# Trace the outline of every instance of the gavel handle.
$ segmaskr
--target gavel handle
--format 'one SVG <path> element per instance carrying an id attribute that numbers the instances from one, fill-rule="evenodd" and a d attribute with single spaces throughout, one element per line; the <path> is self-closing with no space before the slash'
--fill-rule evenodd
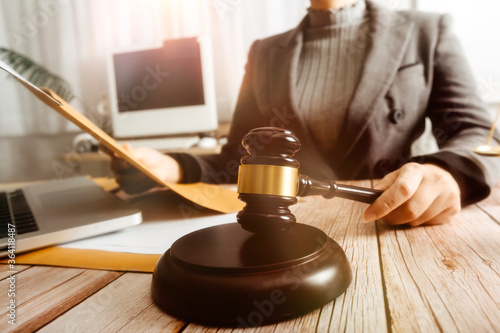
<path id="1" fill-rule="evenodd" d="M 348 185 L 337 184 L 333 180 L 329 180 L 322 182 L 314 180 L 307 176 L 303 175 L 299 175 L 299 186 L 297 196 L 321 195 L 326 198 L 339 197 L 365 203 L 373 203 L 384 191 Z"/>
<path id="2" fill-rule="evenodd" d="M 333 186 L 336 187 L 336 191 L 334 192 L 332 197 L 339 197 L 343 198 L 357 201 L 372 204 L 383 192 L 383 191 L 372 189 L 354 186 L 347 185 L 343 185 L 334 183 Z M 328 198 L 327 196 L 324 197 Z"/>

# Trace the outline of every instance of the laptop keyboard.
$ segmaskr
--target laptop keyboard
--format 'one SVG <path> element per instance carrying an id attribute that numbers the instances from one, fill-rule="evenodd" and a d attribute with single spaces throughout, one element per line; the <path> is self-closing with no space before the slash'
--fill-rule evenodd
<path id="1" fill-rule="evenodd" d="M 27 202 L 24 194 L 22 190 L 18 190 L 9 193 L 5 192 L 0 192 L 0 238 L 5 238 L 7 235 L 8 224 L 13 224 L 16 228 L 16 232 L 18 235 L 39 230 L 39 229 L 31 210 Z"/>

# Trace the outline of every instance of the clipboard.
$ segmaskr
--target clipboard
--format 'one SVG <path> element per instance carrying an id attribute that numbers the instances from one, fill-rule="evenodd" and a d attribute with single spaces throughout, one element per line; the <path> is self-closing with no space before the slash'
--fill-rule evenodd
<path id="1" fill-rule="evenodd" d="M 170 189 L 189 200 L 203 207 L 224 213 L 230 213 L 238 211 L 242 209 L 244 204 L 238 200 L 236 192 L 216 185 L 203 183 L 183 184 L 168 183 L 159 178 L 148 169 L 145 165 L 135 158 L 128 151 L 123 148 L 110 136 L 86 117 L 71 106 L 54 92 L 48 88 L 39 88 L 24 78 L 8 65 L 4 62 L 0 60 L 0 68 L 12 76 L 40 100 L 84 131 L 92 136 L 104 146 L 160 185 Z"/>

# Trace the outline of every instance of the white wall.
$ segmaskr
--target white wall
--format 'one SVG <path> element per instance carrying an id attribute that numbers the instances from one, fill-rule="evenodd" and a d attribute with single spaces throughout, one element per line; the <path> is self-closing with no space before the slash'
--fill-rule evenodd
<path id="1" fill-rule="evenodd" d="M 473 1 L 463 0 L 417 0 L 417 8 L 421 10 L 445 13 L 449 13 L 453 17 L 454 25 L 454 31 L 458 36 L 463 45 L 464 49 L 472 68 L 476 75 L 478 87 L 478 92 L 488 104 L 493 104 L 500 103 L 500 1 L 490 0 L 477 0 Z"/>

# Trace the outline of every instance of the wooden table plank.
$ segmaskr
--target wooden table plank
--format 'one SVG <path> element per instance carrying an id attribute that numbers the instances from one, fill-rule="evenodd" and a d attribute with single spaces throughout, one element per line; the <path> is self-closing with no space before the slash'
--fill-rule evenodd
<path id="1" fill-rule="evenodd" d="M 42 332 L 117 332 L 121 330 L 135 332 L 138 326 L 143 325 L 148 326 L 150 332 L 160 332 L 168 325 L 170 331 L 175 331 L 179 324 L 177 320 L 164 313 L 162 318 L 152 302 L 150 292 L 151 274 L 139 273 L 126 273 L 49 324 L 39 331 Z M 153 322 L 147 322 L 140 319 L 155 318 Z"/>
<path id="2" fill-rule="evenodd" d="M 500 182 L 499 182 L 495 189 L 488 198 L 476 204 L 494 220 L 500 224 Z"/>
<path id="3" fill-rule="evenodd" d="M 74 306 L 122 274 L 115 272 L 46 267 L 34 267 L 18 275 L 16 287 L 16 293 L 18 305 L 16 309 L 16 325 L 12 326 L 5 321 L 0 321 L 0 331 L 5 332 L 11 331 L 22 332 L 31 332 L 43 326 L 61 314 Z M 5 313 L 2 317 L 6 318 Z"/>
<path id="4" fill-rule="evenodd" d="M 183 333 L 242 333 L 240 332 L 250 333 L 291 332 L 302 332 L 300 333 L 316 332 L 316 329 L 320 308 L 310 313 L 294 319 L 283 322 L 258 327 L 242 328 L 224 328 L 208 327 L 192 323 L 187 326 Z"/>
<path id="5" fill-rule="evenodd" d="M 134 332 L 138 333 L 143 332 L 179 332 L 186 324 L 182 321 L 165 314 L 162 310 L 152 303 L 137 316 L 123 327 L 120 331 L 127 332 Z"/>
<path id="6" fill-rule="evenodd" d="M 189 324 L 186 329 L 181 332 L 184 333 L 188 333 L 186 332 L 193 333 L 231 333 L 235 331 L 236 330 L 230 329 L 222 329 L 214 327 L 209 327 L 198 325 L 193 324 Z"/>
<path id="7" fill-rule="evenodd" d="M 9 265 L 5 264 L 0 264 L 0 280 L 3 280 L 13 274 L 8 272 L 10 271 Z M 31 267 L 33 267 L 29 265 L 15 265 L 14 271 L 18 273 L 30 268 Z"/>
<path id="8" fill-rule="evenodd" d="M 343 199 L 331 199 L 329 203 L 327 199 L 319 198 L 307 198 L 317 202 L 317 206 L 312 205 L 315 210 L 319 212 L 319 219 L 326 223 L 322 225 L 317 224 L 317 220 L 313 221 L 314 225 L 325 231 L 330 237 L 338 242 L 344 250 L 351 265 L 353 273 L 353 280 L 346 293 L 338 298 L 333 302 L 323 308 L 318 325 L 318 331 L 326 331 L 326 327 L 331 332 L 347 331 L 364 332 L 382 332 L 387 331 L 387 319 L 385 309 L 382 279 L 375 225 L 364 223 L 362 218 L 364 211 L 369 205 Z M 357 182 L 356 185 L 370 187 L 370 182 Z M 333 220 L 328 218 L 336 216 Z"/>
<path id="9" fill-rule="evenodd" d="M 344 250 L 351 265 L 353 276 L 353 281 L 347 291 L 333 302 L 323 307 L 317 324 L 318 330 L 322 332 L 327 330 L 332 332 L 345 331 L 382 332 L 387 331 L 387 326 L 381 273 L 379 264 L 378 247 L 375 225 L 362 223 L 362 215 L 368 205 L 343 199 L 324 199 L 320 197 L 309 197 L 300 212 L 296 212 L 298 217 L 302 214 L 302 220 L 308 220 L 312 217 L 312 224 L 324 231 L 333 239 L 339 243 Z M 358 183 L 358 185 L 369 187 L 369 183 Z"/>
<path id="10" fill-rule="evenodd" d="M 38 266 L 18 273 L 15 278 L 16 302 L 18 306 L 29 300 L 47 292 L 84 272 L 84 269 L 68 269 Z M 6 279 L 0 281 L 0 290 L 1 295 L 8 295 L 5 291 L 9 289 L 9 281 Z M 8 312 L 3 306 L 0 310 L 0 316 L 3 316 Z"/>
<path id="11" fill-rule="evenodd" d="M 394 228 L 378 222 L 384 277 L 386 284 L 388 302 L 392 323 L 392 330 L 396 332 L 453 332 L 457 331 L 470 332 L 498 331 L 500 327 L 500 269 L 499 265 L 500 249 L 500 226 L 492 221 L 490 217 L 474 205 L 464 209 L 460 215 L 451 223 L 439 226 L 412 228 Z"/>

